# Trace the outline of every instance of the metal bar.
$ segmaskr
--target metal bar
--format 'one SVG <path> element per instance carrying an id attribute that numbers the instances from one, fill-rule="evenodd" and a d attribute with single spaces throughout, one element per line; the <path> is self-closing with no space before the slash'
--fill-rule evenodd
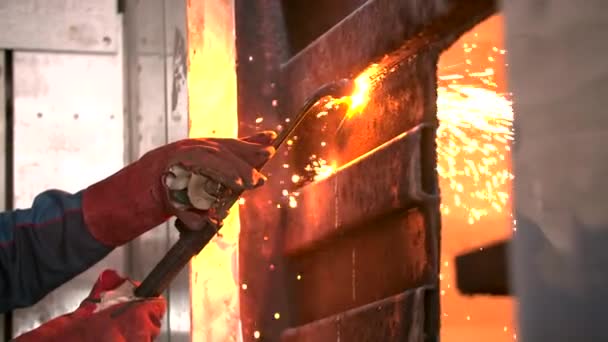
<path id="1" fill-rule="evenodd" d="M 421 132 L 429 127 L 421 126 L 404 133 L 339 169 L 336 173 L 321 181 L 309 184 L 300 190 L 298 206 L 287 211 L 285 253 L 291 255 L 313 248 L 320 243 L 340 234 L 344 234 L 350 229 L 355 228 L 362 223 L 371 221 L 395 211 L 408 209 L 430 200 L 438 200 L 437 196 L 426 194 L 421 187 L 420 160 L 420 142 Z"/>
<path id="2" fill-rule="evenodd" d="M 424 340 L 422 334 L 424 311 L 424 298 L 427 288 L 421 287 L 359 307 L 311 323 L 286 330 L 281 337 L 282 342 L 340 341 L 359 342 L 377 341 L 390 342 L 420 342 Z"/>
<path id="3" fill-rule="evenodd" d="M 463 294 L 470 295 L 510 295 L 508 256 L 510 245 L 510 241 L 501 241 L 477 248 L 479 249 L 460 254 L 456 257 L 455 264 L 457 283 L 457 287 Z"/>

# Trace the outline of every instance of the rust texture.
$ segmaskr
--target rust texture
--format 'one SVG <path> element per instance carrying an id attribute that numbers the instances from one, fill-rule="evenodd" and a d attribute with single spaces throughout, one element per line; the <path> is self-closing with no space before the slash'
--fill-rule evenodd
<path id="1" fill-rule="evenodd" d="M 424 314 L 424 302 L 425 288 L 417 288 L 376 302 L 332 316 L 317 321 L 300 327 L 286 330 L 281 337 L 282 342 L 348 341 L 355 342 L 381 341 L 386 342 L 423 342 L 422 330 L 423 326 L 421 319 Z"/>
<path id="2" fill-rule="evenodd" d="M 365 110 L 336 128 L 340 120 L 329 115 L 321 120 L 307 120 L 296 134 L 298 138 L 288 153 L 280 151 L 265 173 L 270 176 L 266 186 L 247 195 L 245 205 L 241 207 L 241 230 L 239 257 L 240 281 L 247 284 L 247 290 L 240 294 L 244 341 L 254 341 L 253 332 L 260 331 L 262 341 L 277 341 L 284 329 L 309 323 L 320 328 L 319 333 L 302 337 L 294 332 L 306 330 L 308 326 L 291 329 L 284 337 L 286 341 L 335 341 L 330 320 L 323 319 L 346 311 L 344 318 L 358 308 L 419 286 L 426 286 L 423 317 L 416 320 L 423 328 L 424 341 L 437 341 L 439 328 L 439 303 L 438 284 L 440 217 L 437 201 L 414 201 L 407 189 L 417 183 L 425 194 L 438 195 L 434 127 L 404 138 L 402 134 L 421 124 L 436 125 L 436 65 L 439 54 L 463 33 L 496 11 L 495 1 L 487 0 L 369 0 L 293 56 L 293 42 L 295 25 L 285 25 L 280 0 L 236 0 L 239 112 L 241 135 L 265 128 L 275 128 L 289 118 L 309 95 L 326 82 L 357 74 L 372 63 L 381 61 L 389 70 L 373 92 Z M 340 338 L 349 341 L 408 341 L 406 334 L 413 319 L 403 308 L 353 315 L 354 325 L 340 324 Z M 341 166 L 347 165 L 332 178 L 300 188 L 297 209 L 275 208 L 282 189 L 289 188 L 291 174 L 305 166 L 311 154 L 316 154 Z M 414 178 L 410 162 L 416 164 L 420 176 Z M 273 319 L 274 312 L 280 312 L 280 319 Z M 399 154 L 391 159 L 387 151 Z M 311 39 L 305 34 L 296 39 Z M 320 151 L 321 140 L 326 147 Z M 263 116 L 263 123 L 255 121 Z"/>
<path id="3" fill-rule="evenodd" d="M 404 132 L 408 131 L 422 122 L 432 122 L 435 114 L 434 102 L 436 89 L 435 79 L 437 54 L 434 50 L 407 58 L 401 66 L 385 76 L 371 95 L 370 101 L 363 112 L 345 121 L 338 131 L 338 125 L 343 116 L 338 113 L 329 114 L 325 120 L 326 124 L 321 126 L 315 117 L 308 118 L 297 131 L 298 140 L 294 143 L 292 157 L 293 168 L 300 169 L 309 162 L 309 156 L 315 154 L 327 160 L 336 162 L 339 167 L 362 155 Z M 320 141 L 326 142 L 326 147 L 320 149 Z"/>
<path id="4" fill-rule="evenodd" d="M 333 81 L 337 78 L 347 77 L 357 73 L 366 67 L 374 60 L 396 49 L 408 39 L 421 30 L 422 26 L 430 19 L 436 17 L 445 10 L 444 0 L 412 1 L 373 0 L 367 2 L 318 39 L 287 62 L 282 65 L 282 78 L 285 85 L 298 85 L 291 88 L 284 100 L 284 111 L 289 112 L 311 92 L 322 84 Z"/>
<path id="5" fill-rule="evenodd" d="M 420 165 L 420 139 L 422 130 L 430 128 L 418 127 L 415 129 L 404 133 L 345 166 L 337 173 L 321 181 L 310 184 L 301 189 L 298 207 L 287 211 L 285 250 L 287 254 L 292 254 L 315 247 L 315 245 L 340 234 L 345 234 L 347 230 L 398 210 L 408 209 L 439 197 L 422 192 Z"/>
<path id="6" fill-rule="evenodd" d="M 396 294 L 406 289 L 424 285 L 432 279 L 432 266 L 429 262 L 426 251 L 426 230 L 424 218 L 416 209 L 404 212 L 399 212 L 374 221 L 358 229 L 333 240 L 327 240 L 324 245 L 313 251 L 290 258 L 289 271 L 290 308 L 294 325 L 304 324 Z"/>
<path id="7" fill-rule="evenodd" d="M 290 113 L 313 91 L 321 85 L 339 78 L 354 76 L 371 63 L 400 48 L 403 44 L 415 39 L 425 38 L 422 48 L 438 45 L 441 51 L 446 48 L 465 32 L 497 11 L 496 0 L 435 0 L 423 1 L 411 0 L 407 1 L 373 0 L 366 3 L 281 66 L 281 78 L 283 83 L 291 89 L 284 95 L 282 110 L 286 113 Z M 297 87 L 290 86 L 297 83 Z"/>

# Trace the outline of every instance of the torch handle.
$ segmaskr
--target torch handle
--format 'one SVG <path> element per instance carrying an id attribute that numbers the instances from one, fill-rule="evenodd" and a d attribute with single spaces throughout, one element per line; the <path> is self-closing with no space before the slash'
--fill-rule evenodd
<path id="1" fill-rule="evenodd" d="M 189 262 L 191 258 L 199 253 L 203 247 L 207 245 L 217 232 L 217 228 L 212 222 L 207 222 L 201 230 L 191 230 L 180 226 L 184 224 L 178 220 L 176 225 L 180 231 L 180 236 L 178 240 L 135 290 L 134 293 L 138 298 L 148 298 L 160 296 L 169 286 L 172 281 L 177 275 Z"/>

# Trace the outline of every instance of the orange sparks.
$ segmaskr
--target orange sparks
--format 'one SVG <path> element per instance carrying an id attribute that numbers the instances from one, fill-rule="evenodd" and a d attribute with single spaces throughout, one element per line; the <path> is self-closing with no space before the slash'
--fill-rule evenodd
<path id="1" fill-rule="evenodd" d="M 193 138 L 204 137 L 225 137 L 236 138 L 238 129 L 237 100 L 233 29 L 234 25 L 232 4 L 227 2 L 219 4 L 202 1 L 188 2 L 188 51 L 189 55 L 188 72 L 189 114 L 190 125 L 189 136 Z M 247 285 L 239 282 L 236 262 L 238 253 L 238 242 L 240 227 L 238 204 L 231 209 L 222 229 L 222 236 L 215 237 L 190 263 L 190 278 L 191 324 L 176 320 L 175 330 L 189 329 L 191 333 L 191 340 L 212 342 L 235 341 L 241 339 L 240 330 L 239 291 L 247 290 Z"/>
<path id="2" fill-rule="evenodd" d="M 509 198 L 508 182 L 513 178 L 507 162 L 510 143 L 513 138 L 512 126 L 513 114 L 510 101 L 493 90 L 478 87 L 453 84 L 447 87 L 438 87 L 437 113 L 440 124 L 437 134 L 438 150 L 438 173 L 445 186 L 452 190 L 449 197 L 443 197 L 442 213 L 448 215 L 456 208 L 464 210 L 468 223 L 472 224 L 489 214 L 490 210 L 500 213 L 504 210 Z"/>

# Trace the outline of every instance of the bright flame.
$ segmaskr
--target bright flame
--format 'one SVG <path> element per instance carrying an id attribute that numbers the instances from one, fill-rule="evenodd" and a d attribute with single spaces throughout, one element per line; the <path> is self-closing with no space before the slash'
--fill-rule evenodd
<path id="1" fill-rule="evenodd" d="M 346 102 L 348 106 L 346 117 L 349 119 L 362 111 L 370 100 L 370 93 L 374 84 L 374 78 L 378 76 L 380 68 L 378 64 L 372 64 L 367 68 L 358 76 L 354 79 L 354 92 L 348 97 L 346 97 Z"/>
<path id="2" fill-rule="evenodd" d="M 385 74 L 379 64 L 371 64 L 354 79 L 354 89 L 351 95 L 336 99 L 331 99 L 325 106 L 325 108 L 330 109 L 340 105 L 346 105 L 348 108 L 344 119 L 350 119 L 354 116 L 361 113 L 368 103 L 370 99 L 370 95 L 377 83 Z M 324 111 L 318 114 L 317 117 L 323 116 L 328 113 Z"/>
<path id="3" fill-rule="evenodd" d="M 188 76 L 190 137 L 237 137 L 238 124 L 237 109 L 235 59 L 233 6 L 231 2 L 190 1 L 188 5 L 188 39 L 189 61 Z M 191 296 L 191 340 L 211 342 L 238 341 L 240 337 L 240 317 L 238 303 L 239 290 L 238 273 L 238 239 L 240 227 L 239 216 L 239 205 L 235 205 L 225 221 L 221 233 L 221 237 L 217 236 L 191 261 L 190 284 Z M 243 283 L 243 290 L 248 287 Z"/>

